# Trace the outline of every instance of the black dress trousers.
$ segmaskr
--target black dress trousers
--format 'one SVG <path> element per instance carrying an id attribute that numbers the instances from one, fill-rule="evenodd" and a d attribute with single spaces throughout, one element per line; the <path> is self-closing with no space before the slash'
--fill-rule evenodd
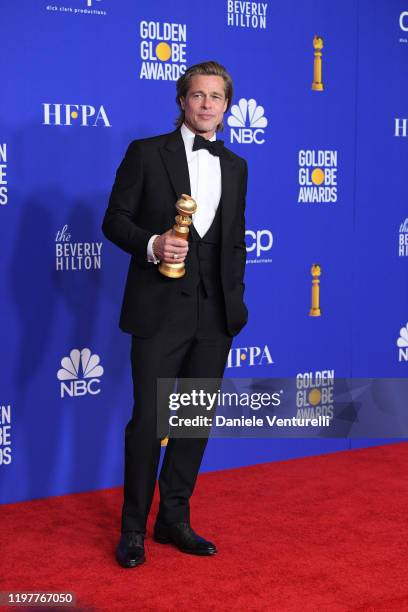
<path id="1" fill-rule="evenodd" d="M 146 524 L 153 496 L 160 454 L 161 442 L 157 435 L 157 378 L 222 378 L 232 339 L 227 332 L 224 300 L 221 287 L 215 291 L 207 292 L 201 281 L 191 294 L 181 293 L 175 296 L 160 329 L 150 338 L 132 337 L 131 360 L 134 391 L 134 405 L 132 417 L 125 430 L 125 466 L 124 499 L 122 515 L 122 532 L 136 531 L 146 534 Z M 189 504 L 208 438 L 169 438 L 159 478 L 160 502 L 158 521 L 166 525 L 190 520 Z"/>

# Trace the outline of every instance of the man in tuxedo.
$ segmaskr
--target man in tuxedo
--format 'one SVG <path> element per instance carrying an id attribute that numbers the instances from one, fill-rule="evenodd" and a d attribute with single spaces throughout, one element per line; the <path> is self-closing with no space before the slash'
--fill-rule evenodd
<path id="1" fill-rule="evenodd" d="M 135 567 L 145 561 L 144 544 L 146 525 L 154 491 L 161 443 L 157 435 L 157 378 L 221 378 L 233 338 L 247 322 L 247 310 L 243 300 L 246 255 L 244 214 L 247 183 L 247 163 L 216 139 L 216 132 L 223 128 L 223 117 L 232 101 L 232 80 L 225 68 L 216 62 L 206 62 L 190 67 L 177 81 L 177 101 L 180 111 L 176 130 L 168 134 L 132 141 L 118 170 L 103 223 L 103 232 L 107 238 L 131 255 L 120 321 L 120 329 L 132 335 L 131 361 L 134 392 L 134 410 L 125 432 L 125 474 L 121 537 L 116 550 L 117 562 L 124 567 Z M 161 543 L 171 543 L 186 554 L 211 555 L 216 552 L 216 546 L 195 533 L 191 527 L 189 503 L 207 442 L 205 438 L 169 438 L 159 478 L 160 506 L 154 529 L 154 539 Z M 175 237 L 173 230 L 176 200 L 184 193 L 192 196 L 197 202 L 188 241 Z M 180 279 L 168 278 L 160 273 L 156 264 L 161 261 L 167 263 L 185 262 L 186 274 Z"/>

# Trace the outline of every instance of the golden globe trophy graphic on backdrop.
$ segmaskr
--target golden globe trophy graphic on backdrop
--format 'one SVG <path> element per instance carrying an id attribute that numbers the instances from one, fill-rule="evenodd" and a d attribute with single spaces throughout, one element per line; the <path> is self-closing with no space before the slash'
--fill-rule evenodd
<path id="1" fill-rule="evenodd" d="M 312 305 L 310 310 L 309 315 L 314 317 L 321 316 L 320 301 L 320 282 L 319 278 L 321 274 L 321 266 L 318 264 L 313 264 L 311 268 L 312 280 Z"/>
<path id="2" fill-rule="evenodd" d="M 197 211 L 197 205 L 195 201 L 190 195 L 182 194 L 175 206 L 179 214 L 175 218 L 175 224 L 173 227 L 173 232 L 176 237 L 188 240 L 189 230 L 189 226 L 192 222 L 192 215 Z M 184 262 L 174 263 L 169 263 L 161 262 L 159 265 L 159 271 L 164 275 L 170 278 L 182 278 L 185 274 L 185 266 Z"/>
<path id="3" fill-rule="evenodd" d="M 314 77 L 312 85 L 312 90 L 317 91 L 323 91 L 324 87 L 322 81 L 322 56 L 323 40 L 320 36 L 315 35 L 313 39 L 314 53 Z"/>

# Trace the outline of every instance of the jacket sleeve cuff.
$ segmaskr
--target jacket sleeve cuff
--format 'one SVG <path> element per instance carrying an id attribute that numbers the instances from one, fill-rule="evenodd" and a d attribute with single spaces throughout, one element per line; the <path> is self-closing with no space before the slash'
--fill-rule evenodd
<path id="1" fill-rule="evenodd" d="M 153 250 L 153 244 L 154 240 L 159 236 L 157 235 L 152 235 L 147 245 L 147 261 L 151 263 L 157 264 L 161 261 L 154 255 Z"/>

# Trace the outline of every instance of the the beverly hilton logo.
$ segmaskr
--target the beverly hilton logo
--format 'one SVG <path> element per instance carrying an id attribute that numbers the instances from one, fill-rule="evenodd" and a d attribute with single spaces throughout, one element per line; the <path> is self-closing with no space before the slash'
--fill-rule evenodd
<path id="1" fill-rule="evenodd" d="M 238 103 L 231 106 L 231 113 L 228 118 L 227 122 L 230 127 L 230 143 L 236 142 L 242 144 L 263 144 L 265 140 L 264 136 L 268 121 L 264 114 L 264 107 L 257 104 L 256 99 L 249 99 L 241 98 Z"/>
<path id="2" fill-rule="evenodd" d="M 408 362 L 408 322 L 405 326 L 400 329 L 400 336 L 397 341 L 397 345 L 399 349 L 398 355 L 399 357 L 399 362 Z"/>
<path id="3" fill-rule="evenodd" d="M 227 22 L 228 26 L 233 26 L 243 28 L 262 29 L 266 29 L 266 18 L 268 3 L 264 2 L 253 2 L 234 0 L 227 0 Z"/>
<path id="4" fill-rule="evenodd" d="M 408 218 L 406 218 L 403 223 L 400 224 L 399 231 L 398 254 L 401 257 L 408 257 Z"/>
<path id="5" fill-rule="evenodd" d="M 187 54 L 187 28 L 186 24 L 176 23 L 165 23 L 149 21 L 140 21 L 140 57 L 142 61 L 139 75 L 140 79 L 176 81 L 186 70 Z"/>
<path id="6" fill-rule="evenodd" d="M 73 397 L 82 396 L 88 394 L 95 395 L 100 393 L 100 378 L 103 374 L 104 370 L 100 363 L 100 357 L 96 354 L 92 354 L 89 348 L 85 348 L 81 350 L 75 349 L 71 350 L 69 356 L 65 357 L 61 360 L 61 369 L 58 370 L 57 375 L 58 380 L 61 381 L 60 387 L 61 399 L 66 395 Z"/>
<path id="7" fill-rule="evenodd" d="M 100 270 L 102 263 L 102 242 L 75 242 L 71 240 L 72 235 L 66 223 L 56 234 L 55 241 L 55 254 L 56 258 L 55 269 L 58 271 L 67 271 Z"/>
<path id="8" fill-rule="evenodd" d="M 324 203 L 337 202 L 337 174 L 338 158 L 336 150 L 300 150 L 298 154 L 298 161 L 299 165 L 298 176 L 299 187 L 298 198 L 298 203 Z"/>

